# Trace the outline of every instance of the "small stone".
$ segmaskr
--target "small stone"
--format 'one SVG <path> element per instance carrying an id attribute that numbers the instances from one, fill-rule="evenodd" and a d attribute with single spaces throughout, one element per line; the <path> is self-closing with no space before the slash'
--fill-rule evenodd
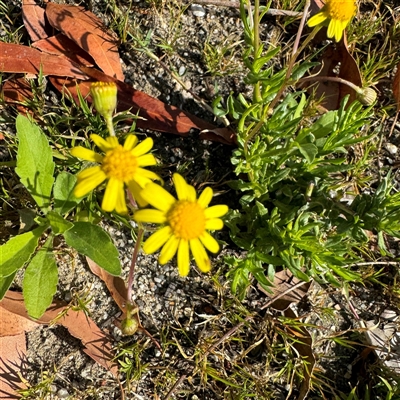
<path id="1" fill-rule="evenodd" d="M 184 75 L 186 71 L 186 67 L 184 66 L 180 66 L 179 70 L 178 72 L 180 76 L 183 76 Z"/>
<path id="2" fill-rule="evenodd" d="M 69 395 L 68 391 L 66 389 L 62 388 L 63 389 L 60 389 L 57 393 L 58 398 L 63 399 L 68 397 Z"/>
<path id="3" fill-rule="evenodd" d="M 200 5 L 196 4 L 192 4 L 190 8 L 194 16 L 201 18 L 205 16 L 206 12 L 204 8 Z"/>
<path id="4" fill-rule="evenodd" d="M 398 147 L 395 145 L 390 143 L 386 143 L 385 145 L 385 149 L 392 155 L 396 155 L 398 151 Z"/>

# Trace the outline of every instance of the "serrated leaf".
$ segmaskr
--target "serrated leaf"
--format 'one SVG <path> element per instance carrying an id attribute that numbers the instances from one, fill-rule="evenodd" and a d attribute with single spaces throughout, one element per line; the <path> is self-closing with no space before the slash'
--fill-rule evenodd
<path id="1" fill-rule="evenodd" d="M 63 233 L 74 226 L 74 224 L 64 219 L 59 213 L 52 211 L 50 211 L 46 216 L 49 222 L 52 229 L 53 233 L 57 235 Z"/>
<path id="2" fill-rule="evenodd" d="M 117 276 L 121 274 L 121 268 L 118 256 L 118 252 L 113 243 L 109 235 L 100 227 L 87 222 L 76 222 L 73 227 L 64 233 L 64 236 L 67 244 L 75 249 L 80 253 L 90 258 L 102 268 L 112 275 Z"/>
<path id="3" fill-rule="evenodd" d="M 83 198 L 76 198 L 73 193 L 74 188 L 77 180 L 76 176 L 65 172 L 61 172 L 57 177 L 55 182 L 53 191 L 54 197 L 54 210 L 63 216 L 65 214 L 75 207 Z"/>
<path id="4" fill-rule="evenodd" d="M 41 226 L 31 231 L 21 234 L 12 238 L 6 243 L 0 247 L 0 261 L 1 259 L 0 278 L 8 277 L 20 268 L 27 262 L 37 246 L 40 237 L 47 227 L 45 226 Z"/>
<path id="5" fill-rule="evenodd" d="M 58 271 L 53 252 L 52 247 L 53 236 L 50 236 L 43 247 L 42 247 L 32 259 L 25 271 L 23 282 L 23 292 L 25 305 L 29 315 L 33 318 L 37 319 L 41 317 L 52 302 L 53 297 L 56 292 L 58 279 Z"/>
<path id="6" fill-rule="evenodd" d="M 54 163 L 52 159 L 52 152 L 47 139 L 38 126 L 31 122 L 26 117 L 19 115 L 16 120 L 17 135 L 19 142 L 18 147 L 16 172 L 20 178 L 21 181 L 28 190 L 40 208 L 46 213 L 49 207 L 51 191 L 54 180 L 53 176 L 54 170 Z"/>

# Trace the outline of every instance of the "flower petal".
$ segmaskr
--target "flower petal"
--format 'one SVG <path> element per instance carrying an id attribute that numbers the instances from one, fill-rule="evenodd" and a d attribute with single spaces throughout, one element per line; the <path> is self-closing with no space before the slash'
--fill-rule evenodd
<path id="1" fill-rule="evenodd" d="M 113 211 L 116 207 L 118 196 L 124 196 L 124 186 L 123 182 L 114 178 L 110 178 L 107 184 L 106 190 L 104 196 L 101 207 L 104 211 L 109 212 Z"/>
<path id="2" fill-rule="evenodd" d="M 228 212 L 229 209 L 228 206 L 224 205 L 216 205 L 205 209 L 204 212 L 206 219 L 218 218 L 224 215 Z"/>
<path id="3" fill-rule="evenodd" d="M 93 162 L 101 163 L 103 160 L 103 156 L 97 153 L 92 150 L 80 146 L 76 147 L 75 147 L 70 150 L 70 154 L 77 158 Z"/>
<path id="4" fill-rule="evenodd" d="M 224 224 L 222 220 L 218 218 L 212 218 L 214 219 L 210 219 L 206 220 L 205 229 L 208 230 L 220 230 L 222 229 Z"/>
<path id="5" fill-rule="evenodd" d="M 323 11 L 321 11 L 316 14 L 316 15 L 313 16 L 308 20 L 307 25 L 310 27 L 314 27 L 322 23 L 329 18 L 329 14 L 328 16 L 327 13 Z"/>
<path id="6" fill-rule="evenodd" d="M 116 146 L 111 146 L 109 142 L 108 142 L 100 136 L 96 134 L 91 134 L 93 135 L 90 135 L 91 140 L 95 143 L 97 147 L 98 147 L 104 152 L 106 152 L 110 150 Z"/>
<path id="7" fill-rule="evenodd" d="M 170 261 L 173 258 L 177 251 L 180 240 L 180 239 L 175 236 L 176 235 L 171 235 L 170 237 L 163 247 L 160 253 L 159 260 L 158 260 L 161 265 L 163 265 Z"/>
<path id="8" fill-rule="evenodd" d="M 146 241 L 143 245 L 143 251 L 147 254 L 151 254 L 155 252 L 162 246 L 167 242 L 172 233 L 171 229 L 169 226 L 165 226 L 151 235 Z"/>
<path id="9" fill-rule="evenodd" d="M 161 178 L 155 173 L 146 169 L 138 167 L 135 174 L 134 179 L 143 189 L 151 180 L 157 180 L 161 181 Z"/>
<path id="10" fill-rule="evenodd" d="M 77 176 L 78 181 L 84 180 L 92 177 L 99 173 L 103 175 L 105 180 L 106 176 L 106 175 L 102 170 L 100 166 L 93 166 L 95 167 L 90 167 L 79 172 Z"/>
<path id="11" fill-rule="evenodd" d="M 162 211 L 168 211 L 171 207 L 177 200 L 169 193 L 159 185 L 152 182 L 147 184 L 141 193 L 142 197 L 150 204 L 154 207 Z"/>
<path id="12" fill-rule="evenodd" d="M 195 188 L 193 186 L 188 184 L 187 187 L 187 200 L 191 201 L 192 202 L 196 202 L 196 199 L 197 197 Z"/>
<path id="13" fill-rule="evenodd" d="M 189 271 L 190 264 L 189 253 L 189 243 L 187 240 L 181 239 L 179 244 L 177 257 L 178 271 L 180 276 L 184 277 L 188 275 Z"/>
<path id="14" fill-rule="evenodd" d="M 173 176 L 173 180 L 178 199 L 181 200 L 187 200 L 188 198 L 188 185 L 185 180 L 180 174 L 174 172 Z"/>
<path id="15" fill-rule="evenodd" d="M 77 197 L 83 197 L 93 190 L 98 186 L 106 179 L 106 175 L 100 170 L 98 170 L 88 178 L 80 180 L 78 175 L 78 182 L 74 190 L 74 195 Z"/>
<path id="16" fill-rule="evenodd" d="M 204 232 L 199 238 L 201 242 L 210 252 L 214 253 L 218 253 L 220 247 L 219 244 L 216 239 L 211 236 L 208 232 Z"/>
<path id="17" fill-rule="evenodd" d="M 208 256 L 202 244 L 199 239 L 193 239 L 189 241 L 191 251 L 198 267 L 202 272 L 206 272 L 210 271 L 211 267 L 211 264 Z"/>
<path id="18" fill-rule="evenodd" d="M 131 150 L 137 145 L 138 141 L 138 139 L 136 135 L 129 134 L 126 138 L 123 148 L 126 150 Z"/>
<path id="19" fill-rule="evenodd" d="M 213 195 L 213 191 L 210 187 L 206 187 L 200 195 L 198 201 L 197 201 L 200 206 L 204 208 L 208 207 L 209 204 L 212 199 Z"/>
<path id="20" fill-rule="evenodd" d="M 128 213 L 127 204 L 126 206 L 125 192 L 124 187 L 122 190 L 117 192 L 117 199 L 116 203 L 115 210 L 118 214 L 125 215 Z"/>
<path id="21" fill-rule="evenodd" d="M 142 209 L 144 210 L 139 210 L 135 212 L 133 217 L 137 222 L 150 223 L 162 224 L 166 222 L 167 220 L 166 216 L 164 212 L 158 210 L 148 209 Z"/>
<path id="22" fill-rule="evenodd" d="M 153 154 L 146 154 L 136 158 L 137 159 L 138 165 L 142 167 L 145 166 L 149 166 L 156 165 L 157 163 L 156 159 Z"/>
<path id="23" fill-rule="evenodd" d="M 131 181 L 127 183 L 129 190 L 131 193 L 131 194 L 137 203 L 140 207 L 144 207 L 148 205 L 148 203 L 141 195 L 142 187 L 138 185 L 134 180 Z"/>
<path id="24" fill-rule="evenodd" d="M 153 139 L 149 137 L 146 138 L 146 139 L 141 142 L 133 149 L 132 150 L 132 154 L 136 156 L 137 157 L 141 156 L 147 153 L 152 149 L 153 145 Z"/>

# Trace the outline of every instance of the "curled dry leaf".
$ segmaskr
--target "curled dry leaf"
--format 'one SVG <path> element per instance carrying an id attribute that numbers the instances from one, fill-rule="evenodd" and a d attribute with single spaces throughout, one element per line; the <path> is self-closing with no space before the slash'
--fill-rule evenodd
<path id="1" fill-rule="evenodd" d="M 48 3 L 46 9 L 46 15 L 51 25 L 65 35 L 93 57 L 97 64 L 105 74 L 112 76 L 120 80 L 124 80 L 118 49 L 118 41 L 115 35 L 105 28 L 104 23 L 92 13 L 79 6 L 51 3 Z"/>
<path id="2" fill-rule="evenodd" d="M 48 22 L 45 17 L 45 11 L 42 7 L 37 4 L 35 0 L 23 0 L 22 5 L 22 14 L 25 27 L 32 41 L 34 42 L 38 40 L 46 38 L 52 35 L 53 29 Z"/>
<path id="3" fill-rule="evenodd" d="M 12 103 L 16 105 L 18 112 L 25 115 L 28 111 L 27 107 L 21 104 L 34 97 L 29 82 L 24 78 L 15 78 L 6 81 L 2 88 L 2 93 L 4 101 L 8 103 Z"/>
<path id="4" fill-rule="evenodd" d="M 346 95 L 350 96 L 348 105 L 357 98 L 355 91 L 347 85 L 342 83 L 322 79 L 325 77 L 332 78 L 340 78 L 350 82 L 358 87 L 362 87 L 362 78 L 357 64 L 355 60 L 349 52 L 347 45 L 346 35 L 344 31 L 344 39 L 336 44 L 329 44 L 319 60 L 322 66 L 316 68 L 311 71 L 311 75 L 317 74 L 316 79 L 308 78 L 306 82 L 299 81 L 301 87 L 307 87 L 309 92 L 314 94 L 318 99 L 322 98 L 321 106 L 326 110 L 336 110 L 340 107 L 340 103 Z"/>
<path id="5" fill-rule="evenodd" d="M 67 309 L 67 304 L 61 301 L 54 301 L 42 317 L 36 321 L 32 321 L 29 317 L 21 293 L 8 291 L 3 299 L 0 303 L 0 310 L 6 310 L 6 311 L 35 324 L 48 324 L 53 321 L 65 327 L 71 335 L 79 339 L 84 346 L 84 352 L 95 361 L 117 376 L 118 371 L 117 366 L 113 361 L 112 346 L 109 339 L 83 311 L 75 311 L 70 308 Z M 67 313 L 61 317 L 58 316 L 66 309 Z M 17 331 L 20 327 L 16 326 L 13 331 Z M 25 322 L 21 322 L 23 326 L 27 326 Z M 32 329 L 31 325 L 28 326 Z"/>

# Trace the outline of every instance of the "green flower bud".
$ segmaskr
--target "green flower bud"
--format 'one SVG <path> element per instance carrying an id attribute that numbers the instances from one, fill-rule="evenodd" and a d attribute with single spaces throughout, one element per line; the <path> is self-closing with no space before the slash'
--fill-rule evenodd
<path id="1" fill-rule="evenodd" d="M 136 332 L 138 328 L 138 323 L 137 319 L 128 317 L 121 321 L 121 330 L 124 335 L 134 335 Z"/>
<path id="2" fill-rule="evenodd" d="M 375 101 L 377 97 L 377 92 L 373 89 L 369 87 L 364 87 L 366 88 L 359 88 L 359 90 L 357 90 L 357 99 L 364 105 L 368 106 L 372 105 Z"/>
<path id="3" fill-rule="evenodd" d="M 91 84 L 90 91 L 95 109 L 104 117 L 106 121 L 111 119 L 117 104 L 117 85 L 113 82 L 95 82 Z"/>

